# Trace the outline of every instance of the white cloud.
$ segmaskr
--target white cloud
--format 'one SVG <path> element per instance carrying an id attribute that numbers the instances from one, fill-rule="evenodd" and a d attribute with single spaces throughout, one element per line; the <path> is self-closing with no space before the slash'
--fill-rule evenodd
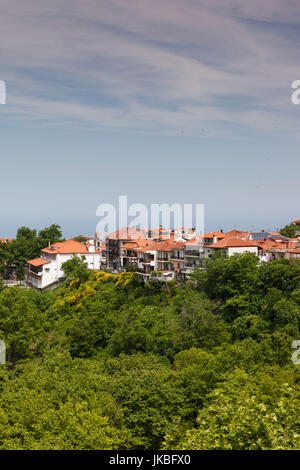
<path id="1" fill-rule="evenodd" d="M 176 132 L 183 127 L 186 133 L 198 134 L 200 128 L 205 127 L 212 133 L 221 133 L 225 123 L 233 131 L 235 127 L 249 129 L 287 132 L 296 130 L 295 111 L 290 102 L 290 83 L 299 76 L 297 43 L 281 31 L 277 23 L 294 23 L 299 18 L 300 6 L 292 0 L 284 3 L 278 1 L 254 2 L 230 1 L 225 4 L 219 0 L 204 1 L 154 0 L 113 0 L 109 2 L 92 0 L 68 2 L 64 0 L 50 2 L 34 0 L 2 0 L 0 10 L 3 26 L 0 33 L 2 47 L 1 68 L 8 86 L 6 114 L 37 122 L 57 122 L 65 125 L 75 120 L 84 125 L 135 129 L 154 132 Z M 260 18 L 271 24 L 272 28 L 264 28 Z M 238 103 L 237 109 L 233 109 L 232 102 Z"/>

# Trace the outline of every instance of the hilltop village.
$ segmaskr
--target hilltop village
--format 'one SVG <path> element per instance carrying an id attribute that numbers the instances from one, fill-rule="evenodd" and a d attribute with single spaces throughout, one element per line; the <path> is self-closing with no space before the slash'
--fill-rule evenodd
<path id="1" fill-rule="evenodd" d="M 119 273 L 126 270 L 136 271 L 145 282 L 151 278 L 167 281 L 176 279 L 181 280 L 188 279 L 195 268 L 204 269 L 206 260 L 217 255 L 230 256 L 247 252 L 253 253 L 263 262 L 269 262 L 286 258 L 291 260 L 300 259 L 300 219 L 293 222 L 298 229 L 293 238 L 285 236 L 278 232 L 251 232 L 234 229 L 225 233 L 218 231 L 197 236 L 193 228 L 167 229 L 162 228 L 141 230 L 134 227 L 126 227 L 108 235 L 102 240 L 100 234 L 96 233 L 94 237 L 83 237 L 80 241 L 73 239 L 55 243 L 41 250 L 40 257 L 28 261 L 26 280 L 28 285 L 39 289 L 43 289 L 56 286 L 65 276 L 61 265 L 75 256 L 85 260 L 89 270 L 106 270 L 112 273 Z M 9 244 L 11 239 L 6 239 Z"/>

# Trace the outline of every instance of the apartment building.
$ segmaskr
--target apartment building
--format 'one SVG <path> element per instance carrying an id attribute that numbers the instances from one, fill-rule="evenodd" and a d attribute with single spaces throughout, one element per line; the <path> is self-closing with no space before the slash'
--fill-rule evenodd
<path id="1" fill-rule="evenodd" d="M 251 240 L 245 240 L 240 238 L 226 237 L 226 236 L 221 240 L 206 247 L 213 251 L 222 251 L 225 256 L 231 256 L 235 254 L 241 254 L 247 252 L 253 253 L 258 256 L 259 243 L 255 241 Z"/>
<path id="2" fill-rule="evenodd" d="M 105 239 L 106 247 L 106 263 L 108 268 L 114 270 L 120 269 L 122 267 L 121 262 L 121 249 L 122 245 L 134 240 L 146 238 L 145 234 L 137 228 L 133 227 L 126 227 L 121 229 L 106 236 L 106 241 Z"/>
<path id="3" fill-rule="evenodd" d="M 27 284 L 38 289 L 44 289 L 57 284 L 63 279 L 64 275 L 62 267 L 63 263 L 69 260 L 75 255 L 82 259 L 86 262 L 88 269 L 93 270 L 98 270 L 101 268 L 102 260 L 101 251 L 96 249 L 93 239 L 89 239 L 86 244 L 70 239 L 70 240 L 53 244 L 46 248 L 41 250 L 41 257 L 28 261 L 27 278 Z"/>

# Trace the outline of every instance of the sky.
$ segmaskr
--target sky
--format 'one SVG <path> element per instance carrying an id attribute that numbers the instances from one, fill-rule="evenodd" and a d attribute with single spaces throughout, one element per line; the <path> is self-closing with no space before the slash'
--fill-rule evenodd
<path id="1" fill-rule="evenodd" d="M 0 80 L 5 81 L 7 90 L 6 105 L 0 105 L 1 171 L 0 198 L 0 237 L 14 236 L 18 227 L 24 225 L 40 229 L 53 223 L 61 224 L 66 237 L 94 233 L 97 224 L 96 209 L 100 203 L 117 204 L 119 195 L 127 195 L 129 203 L 205 204 L 205 231 L 238 228 L 250 230 L 276 229 L 300 217 L 299 190 L 300 105 L 291 103 L 292 82 L 300 78 L 300 2 L 296 0 L 252 0 L 248 2 L 240 0 L 53 0 L 0 0 Z"/>

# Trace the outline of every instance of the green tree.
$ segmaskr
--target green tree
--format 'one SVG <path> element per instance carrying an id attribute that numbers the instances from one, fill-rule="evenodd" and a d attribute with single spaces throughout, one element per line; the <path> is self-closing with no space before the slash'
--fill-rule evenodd
<path id="1" fill-rule="evenodd" d="M 84 259 L 82 259 L 74 254 L 72 258 L 61 265 L 64 272 L 66 280 L 68 283 L 74 280 L 78 279 L 82 282 L 84 282 L 88 280 L 90 273 L 90 272 L 87 267 L 87 264 Z"/>
<path id="2" fill-rule="evenodd" d="M 57 224 L 53 224 L 39 231 L 37 239 L 37 241 L 39 249 L 41 249 L 58 242 L 62 241 L 62 234 L 61 227 Z"/>
<path id="3" fill-rule="evenodd" d="M 23 289 L 17 287 L 13 288 L 5 289 L 0 293 L 0 333 L 1 339 L 5 341 L 7 352 L 7 360 L 14 364 L 19 360 L 31 357 L 39 353 L 43 339 L 43 315 L 37 310 L 36 305 L 32 302 Z"/>
<path id="4" fill-rule="evenodd" d="M 296 224 L 292 223 L 290 223 L 280 230 L 280 234 L 286 237 L 291 238 L 295 238 L 296 234 L 294 233 L 297 231 L 297 227 Z"/>
<path id="5" fill-rule="evenodd" d="M 275 449 L 298 449 L 300 445 L 300 420 L 298 410 L 300 403 L 299 389 L 293 384 L 288 384 L 282 381 L 280 373 L 273 378 L 265 374 L 260 374 L 258 378 L 253 378 L 244 372 L 237 369 L 234 373 L 230 374 L 222 387 L 216 388 L 211 394 L 208 406 L 200 411 L 197 420 L 197 427 L 182 434 L 181 439 L 177 437 L 178 442 L 175 448 L 183 450 L 252 450 Z M 167 448 L 174 438 L 167 436 L 164 446 Z M 258 384 L 260 379 L 262 385 Z"/>
<path id="6" fill-rule="evenodd" d="M 22 226 L 24 227 L 20 227 L 17 231 L 17 234 L 16 239 L 19 240 L 23 240 L 32 241 L 36 238 L 37 234 L 37 232 L 35 229 L 31 229 L 28 227 Z"/>

